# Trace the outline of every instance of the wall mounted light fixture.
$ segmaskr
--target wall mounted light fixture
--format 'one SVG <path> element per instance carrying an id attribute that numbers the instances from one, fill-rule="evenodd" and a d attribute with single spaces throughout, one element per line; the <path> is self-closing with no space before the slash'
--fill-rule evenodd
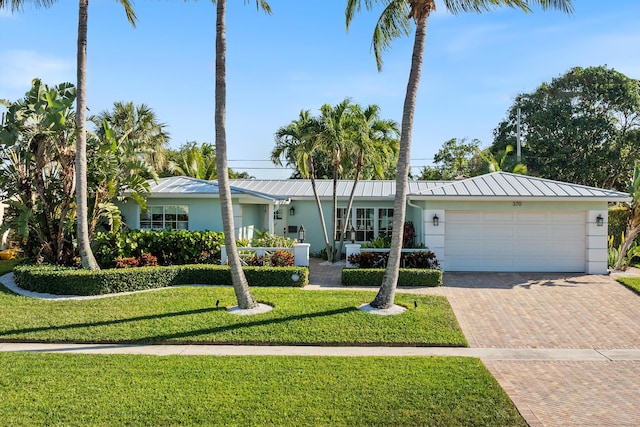
<path id="1" fill-rule="evenodd" d="M 298 231 L 298 238 L 300 242 L 300 243 L 304 243 L 305 235 L 305 230 L 303 225 L 301 225 Z"/>
<path id="2" fill-rule="evenodd" d="M 289 210 L 289 214 L 290 216 L 294 216 L 295 214 L 295 209 L 292 205 L 291 208 Z"/>
<path id="3" fill-rule="evenodd" d="M 439 226 L 439 218 L 436 213 L 433 217 L 432 222 L 433 220 L 433 226 Z"/>
<path id="4" fill-rule="evenodd" d="M 604 219 L 600 213 L 596 218 L 596 225 L 600 227 L 604 225 Z"/>

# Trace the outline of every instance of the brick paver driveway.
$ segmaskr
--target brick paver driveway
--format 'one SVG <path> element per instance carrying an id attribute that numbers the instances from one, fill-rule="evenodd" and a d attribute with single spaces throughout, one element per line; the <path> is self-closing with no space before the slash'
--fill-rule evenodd
<path id="1" fill-rule="evenodd" d="M 435 291 L 448 297 L 471 347 L 626 349 L 640 348 L 640 296 L 614 281 L 612 277 L 595 275 L 447 273 L 445 277 L 445 286 Z M 510 396 L 531 426 L 640 426 L 640 361 L 611 361 L 605 362 L 583 361 L 569 362 L 547 361 L 483 361 Z"/>

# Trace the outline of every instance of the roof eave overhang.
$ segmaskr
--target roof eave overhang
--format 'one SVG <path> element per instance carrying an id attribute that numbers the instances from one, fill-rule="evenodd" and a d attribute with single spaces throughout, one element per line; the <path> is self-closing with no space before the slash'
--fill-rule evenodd
<path id="1" fill-rule="evenodd" d="M 629 202 L 633 199 L 629 197 L 610 197 L 588 196 L 568 196 L 564 197 L 538 196 L 463 196 L 441 195 L 426 196 L 424 195 L 410 195 L 407 200 L 420 201 L 471 201 L 475 202 L 480 201 L 505 201 L 509 202 L 518 201 L 543 202 Z"/>

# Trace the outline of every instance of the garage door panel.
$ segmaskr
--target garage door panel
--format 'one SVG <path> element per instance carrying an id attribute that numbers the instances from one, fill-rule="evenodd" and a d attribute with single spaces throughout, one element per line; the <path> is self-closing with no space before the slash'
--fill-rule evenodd
<path id="1" fill-rule="evenodd" d="M 444 263 L 446 271 L 501 271 L 544 272 L 584 272 L 586 264 L 586 221 L 584 212 L 495 212 L 491 211 L 457 212 L 446 211 L 446 217 Z"/>
<path id="2" fill-rule="evenodd" d="M 514 217 L 513 213 L 490 212 L 485 212 L 482 216 L 485 222 L 492 222 L 509 223 L 514 221 Z"/>

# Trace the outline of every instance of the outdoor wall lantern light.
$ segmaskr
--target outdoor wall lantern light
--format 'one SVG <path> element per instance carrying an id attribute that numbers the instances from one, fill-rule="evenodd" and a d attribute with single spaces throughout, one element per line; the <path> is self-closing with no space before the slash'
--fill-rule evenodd
<path id="1" fill-rule="evenodd" d="M 432 222 L 433 220 L 433 226 L 439 226 L 439 218 L 436 213 L 433 217 Z"/>
<path id="2" fill-rule="evenodd" d="M 295 208 L 292 206 L 289 210 L 289 212 L 290 216 L 294 216 L 295 214 Z"/>
<path id="3" fill-rule="evenodd" d="M 353 228 L 353 224 L 349 232 L 350 236 L 351 243 L 355 243 L 356 235 L 356 231 L 354 227 Z"/>
<path id="4" fill-rule="evenodd" d="M 601 214 L 599 214 L 596 219 L 596 225 L 600 227 L 604 225 L 604 219 Z"/>
<path id="5" fill-rule="evenodd" d="M 305 236 L 305 232 L 304 227 L 305 226 L 301 225 L 298 232 L 298 236 L 300 243 L 304 243 Z"/>

